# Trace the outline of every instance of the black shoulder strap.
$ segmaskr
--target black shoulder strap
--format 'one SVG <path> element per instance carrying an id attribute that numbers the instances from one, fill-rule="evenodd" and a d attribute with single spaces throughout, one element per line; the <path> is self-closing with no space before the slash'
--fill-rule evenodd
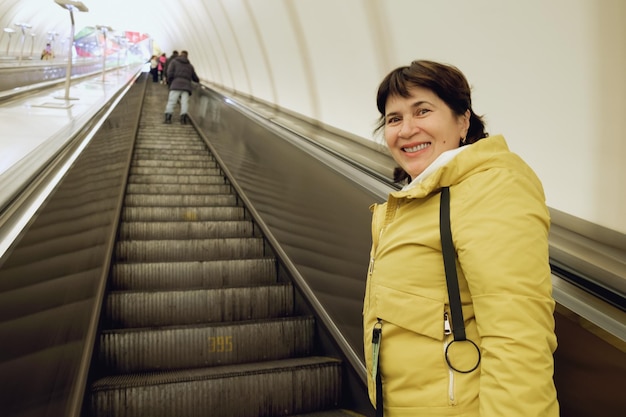
<path id="1" fill-rule="evenodd" d="M 466 336 L 464 324 L 456 266 L 456 256 L 452 238 L 450 222 L 450 196 L 449 187 L 443 187 L 441 192 L 440 211 L 440 228 L 443 258 L 451 313 L 452 325 L 452 330 L 455 341 L 459 341 L 466 340 Z"/>

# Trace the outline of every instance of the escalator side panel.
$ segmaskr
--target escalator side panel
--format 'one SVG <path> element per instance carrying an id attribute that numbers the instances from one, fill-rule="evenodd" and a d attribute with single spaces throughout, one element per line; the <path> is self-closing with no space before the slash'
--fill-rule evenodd
<path id="1" fill-rule="evenodd" d="M 586 320 L 563 307 L 557 306 L 555 321 L 559 345 L 555 354 L 555 380 L 562 416 L 573 417 L 593 417 L 622 415 L 626 409 L 626 398 L 623 386 L 626 379 L 626 343 L 614 337 Z"/>
<path id="2" fill-rule="evenodd" d="M 98 293 L 106 280 L 111 252 L 110 244 L 115 236 L 121 196 L 127 177 L 127 169 L 134 141 L 144 84 L 137 83 L 132 87 L 75 162 L 59 185 L 0 263 L 0 409 L 5 416 L 39 417 L 54 415 L 67 416 L 80 405 L 86 377 L 94 339 L 101 298 Z"/>

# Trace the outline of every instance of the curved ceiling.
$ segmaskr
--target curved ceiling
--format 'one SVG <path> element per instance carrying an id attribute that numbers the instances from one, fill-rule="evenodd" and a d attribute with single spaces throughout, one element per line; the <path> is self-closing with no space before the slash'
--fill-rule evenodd
<path id="1" fill-rule="evenodd" d="M 452 0 L 444 2 L 420 0 L 150 0 L 83 0 L 89 11 L 75 14 L 77 31 L 84 26 L 107 25 L 118 31 L 126 30 L 148 33 L 162 52 L 186 49 L 203 82 L 257 98 L 339 130 L 368 139 L 381 141 L 371 133 L 377 118 L 375 99 L 377 84 L 389 70 L 417 58 L 433 59 L 458 65 L 473 86 L 475 112 L 485 114 L 490 133 L 504 133 L 512 149 L 529 162 L 543 180 L 549 206 L 626 234 L 626 197 L 621 183 L 626 177 L 626 145 L 622 133 L 626 128 L 626 21 L 626 3 L 622 0 L 567 0 L 504 2 L 497 0 Z M 40 50 L 44 45 L 46 33 L 52 31 L 69 36 L 69 14 L 51 0 L 0 0 L 0 25 L 17 29 L 14 23 L 30 23 Z M 0 38 L 0 54 L 4 54 L 9 39 Z M 18 36 L 13 35 L 12 46 L 17 49 Z"/>

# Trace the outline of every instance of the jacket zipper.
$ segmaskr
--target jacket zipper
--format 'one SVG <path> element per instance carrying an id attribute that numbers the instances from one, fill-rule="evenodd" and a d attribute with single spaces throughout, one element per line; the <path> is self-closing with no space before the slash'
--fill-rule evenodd
<path id="1" fill-rule="evenodd" d="M 382 335 L 382 321 L 379 317 L 376 323 L 373 328 L 372 339 L 372 379 L 376 385 L 377 378 L 376 380 L 379 364 L 379 359 L 380 347 Z"/>
<path id="2" fill-rule="evenodd" d="M 367 285 L 370 286 L 371 284 L 371 278 L 372 276 L 375 263 L 375 255 L 377 248 L 378 245 L 382 236 L 383 230 L 385 228 L 381 228 L 380 233 L 379 231 L 378 239 L 376 242 L 376 246 L 373 251 L 374 255 L 370 256 L 369 264 L 368 269 L 368 276 Z M 368 306 L 370 301 L 368 296 Z"/>
<path id="3" fill-rule="evenodd" d="M 370 259 L 368 270 L 368 276 L 371 276 L 373 271 L 375 259 L 373 256 Z"/>
<path id="4" fill-rule="evenodd" d="M 445 363 L 448 368 L 449 383 L 448 386 L 448 400 L 450 405 L 456 405 L 455 390 L 455 386 L 454 371 Z M 452 331 L 449 319 L 448 312 L 444 312 L 444 341 L 443 346 L 444 356 L 447 347 L 449 343 L 448 341 L 449 337 L 452 333 Z"/>
<path id="5" fill-rule="evenodd" d="M 448 335 L 452 334 L 452 331 L 449 319 L 448 313 L 446 312 L 444 312 L 444 336 L 448 336 Z"/>

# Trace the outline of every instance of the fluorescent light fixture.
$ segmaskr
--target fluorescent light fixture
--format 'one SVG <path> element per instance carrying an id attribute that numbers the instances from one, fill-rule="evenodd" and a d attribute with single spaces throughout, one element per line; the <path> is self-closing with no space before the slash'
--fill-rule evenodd
<path id="1" fill-rule="evenodd" d="M 100 25 L 96 25 L 96 29 L 100 31 L 103 35 L 104 38 L 104 42 L 102 46 L 102 82 L 104 83 L 105 81 L 106 63 L 107 33 L 108 32 L 112 32 L 113 30 L 110 26 Z"/>
<path id="2" fill-rule="evenodd" d="M 103 33 L 107 32 L 111 32 L 115 30 L 109 26 L 100 25 L 96 25 L 96 29 L 102 31 Z"/>
<path id="3" fill-rule="evenodd" d="M 89 10 L 88 9 L 83 3 L 79 1 L 67 0 L 54 0 L 58 5 L 66 9 L 71 10 L 77 10 L 82 12 L 86 12 Z"/>
<path id="4" fill-rule="evenodd" d="M 74 40 L 75 25 L 73 12 L 76 10 L 87 13 L 88 9 L 81 1 L 63 0 L 54 0 L 58 5 L 69 11 L 71 26 L 71 31 L 69 39 L 69 49 L 67 59 L 66 77 L 65 86 L 65 96 L 62 98 L 67 101 L 71 99 L 69 93 L 71 78 L 73 56 L 72 51 Z"/>

